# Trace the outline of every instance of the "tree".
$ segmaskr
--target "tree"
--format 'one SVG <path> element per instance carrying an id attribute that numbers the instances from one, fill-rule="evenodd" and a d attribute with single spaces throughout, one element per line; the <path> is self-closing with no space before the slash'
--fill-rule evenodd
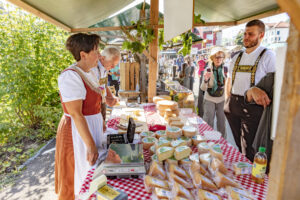
<path id="1" fill-rule="evenodd" d="M 243 33 L 241 30 L 237 35 L 235 40 L 235 44 L 238 45 L 243 45 Z"/>

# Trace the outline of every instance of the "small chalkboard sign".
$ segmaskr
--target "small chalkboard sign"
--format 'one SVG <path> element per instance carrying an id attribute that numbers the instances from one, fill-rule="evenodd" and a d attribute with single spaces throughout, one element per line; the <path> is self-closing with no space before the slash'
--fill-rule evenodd
<path id="1" fill-rule="evenodd" d="M 111 134 L 107 135 L 107 148 L 109 148 L 109 145 L 112 144 L 123 144 L 132 143 L 134 138 L 135 130 L 136 126 L 134 120 L 131 118 L 129 118 L 129 120 L 127 130 L 127 134 Z"/>

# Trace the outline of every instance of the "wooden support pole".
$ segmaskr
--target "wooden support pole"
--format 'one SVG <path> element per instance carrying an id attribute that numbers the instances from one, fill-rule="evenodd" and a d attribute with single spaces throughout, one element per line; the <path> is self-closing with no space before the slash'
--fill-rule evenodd
<path id="1" fill-rule="evenodd" d="M 153 98 L 156 94 L 156 86 L 158 67 L 157 61 L 158 53 L 158 30 L 159 29 L 155 28 L 153 29 L 155 38 L 149 45 L 150 57 L 154 58 L 149 60 L 149 68 L 148 87 L 148 102 L 153 102 Z M 159 12 L 159 4 L 158 0 L 151 0 L 150 9 L 150 25 L 156 25 L 158 24 Z"/>
<path id="2" fill-rule="evenodd" d="M 291 24 L 289 33 L 287 53 L 282 86 L 277 128 L 276 135 L 273 147 L 270 171 L 269 188 L 267 196 L 267 200 L 297 200 L 300 196 L 300 158 L 299 154 L 300 134 L 300 59 L 300 35 L 295 26 Z"/>
<path id="3" fill-rule="evenodd" d="M 282 10 L 288 13 L 291 18 L 292 23 L 294 24 L 298 31 L 299 33 L 300 31 L 300 1 L 298 0 L 277 0 L 278 5 L 280 6 Z"/>

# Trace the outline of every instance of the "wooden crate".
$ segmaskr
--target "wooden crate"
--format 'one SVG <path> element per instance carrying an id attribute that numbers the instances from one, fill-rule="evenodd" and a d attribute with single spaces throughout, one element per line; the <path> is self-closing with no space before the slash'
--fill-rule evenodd
<path id="1" fill-rule="evenodd" d="M 140 69 L 139 63 L 135 62 L 131 63 L 127 62 L 128 63 L 120 63 L 120 89 L 123 90 L 127 91 L 130 90 L 136 90 L 136 87 L 139 82 L 140 72 L 139 73 Z"/>

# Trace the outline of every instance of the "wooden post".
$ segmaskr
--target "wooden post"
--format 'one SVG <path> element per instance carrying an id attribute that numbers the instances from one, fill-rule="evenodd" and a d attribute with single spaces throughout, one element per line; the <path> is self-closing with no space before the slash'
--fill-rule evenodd
<path id="1" fill-rule="evenodd" d="M 278 5 L 279 5 L 282 10 L 288 13 L 291 18 L 291 22 L 293 23 L 300 33 L 300 11 L 300 1 L 298 0 L 287 0 L 289 1 L 283 0 L 277 0 Z"/>
<path id="2" fill-rule="evenodd" d="M 156 87 L 157 75 L 158 67 L 157 63 L 158 51 L 158 29 L 156 28 L 154 28 L 154 33 L 155 39 L 150 43 L 149 47 L 150 53 L 150 57 L 154 58 L 153 59 L 149 59 L 149 65 L 148 92 L 148 102 L 153 102 L 153 98 L 156 94 Z M 159 12 L 159 7 L 158 0 L 151 0 L 150 9 L 150 25 L 156 25 L 158 24 Z"/>
<path id="3" fill-rule="evenodd" d="M 295 26 L 291 23 L 288 43 L 287 54 L 281 93 L 280 105 L 276 135 L 273 147 L 270 171 L 269 189 L 267 196 L 267 200 L 295 200 L 300 198 L 300 158 L 299 154 L 300 134 L 300 59 L 300 35 Z"/>

